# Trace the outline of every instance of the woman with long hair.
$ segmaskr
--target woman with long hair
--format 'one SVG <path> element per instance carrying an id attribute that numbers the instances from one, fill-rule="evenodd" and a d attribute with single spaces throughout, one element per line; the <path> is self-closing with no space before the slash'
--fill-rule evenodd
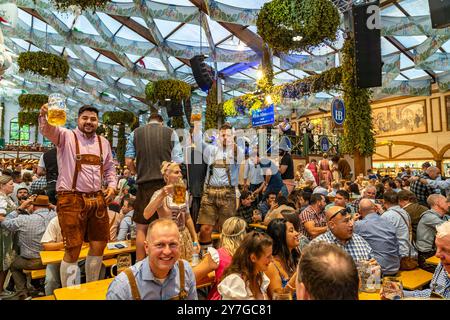
<path id="1" fill-rule="evenodd" d="M 185 202 L 181 204 L 174 203 L 174 184 L 178 183 L 182 177 L 181 169 L 178 163 L 164 161 L 161 166 L 161 172 L 166 184 L 162 189 L 156 191 L 145 209 L 143 214 L 146 220 L 152 217 L 157 212 L 159 218 L 172 219 L 178 226 L 180 232 L 181 242 L 180 251 L 181 253 L 180 258 L 190 261 L 192 260 L 192 255 L 194 252 L 199 253 L 199 248 L 197 235 L 193 221 L 189 213 L 189 195 L 187 190 L 185 196 Z"/>
<path id="2" fill-rule="evenodd" d="M 272 240 L 267 234 L 259 232 L 253 231 L 245 237 L 241 245 L 236 251 L 233 257 L 231 264 L 224 272 L 223 279 L 218 286 L 218 290 L 223 300 L 268 300 L 267 291 L 270 280 L 264 273 L 272 261 Z"/>
<path id="3" fill-rule="evenodd" d="M 310 163 L 306 166 L 307 170 L 308 168 L 312 173 L 314 177 L 316 184 L 319 185 L 319 173 L 318 175 L 319 168 L 317 164 L 317 163 L 316 159 L 311 159 Z"/>
<path id="4" fill-rule="evenodd" d="M 14 259 L 16 254 L 13 248 L 13 233 L 5 229 L 0 226 L 0 300 L 8 296 L 12 296 L 14 294 L 4 291 L 3 290 L 4 284 L 6 277 L 7 271 L 9 270 L 10 266 Z M 13 192 L 14 186 L 13 182 L 12 177 L 4 173 L 0 177 L 0 215 L 4 217 L 8 215 L 12 211 L 16 210 L 16 206 L 10 197 Z"/>
<path id="5" fill-rule="evenodd" d="M 330 165 L 330 161 L 328 158 L 328 154 L 326 153 L 323 154 L 323 159 L 320 160 L 318 165 L 319 167 L 319 174 L 320 180 L 323 180 L 328 181 L 328 182 L 331 186 L 332 180 L 332 174 Z"/>
<path id="6" fill-rule="evenodd" d="M 232 258 L 237 249 L 241 244 L 246 234 L 247 223 L 242 218 L 236 217 L 231 217 L 224 222 L 220 236 L 220 244 L 218 249 L 211 247 L 208 248 L 208 253 L 204 256 L 202 260 L 198 265 L 193 267 L 193 271 L 196 279 L 197 284 L 202 283 L 209 280 L 208 275 L 210 272 L 215 271 L 215 279 L 212 287 L 208 294 L 207 300 L 220 300 L 221 296 L 217 290 L 218 285 L 226 268 L 231 264 Z"/>
<path id="7" fill-rule="evenodd" d="M 295 291 L 295 286 L 291 280 L 295 278 L 296 269 L 300 255 L 298 248 L 300 243 L 299 233 L 291 222 L 283 218 L 284 219 L 275 219 L 270 222 L 266 231 L 273 241 L 273 248 L 272 252 L 273 256 L 273 261 L 266 272 L 266 274 L 270 280 L 270 284 L 268 290 L 269 296 L 272 297 L 274 291 L 277 289 L 286 287 L 293 292 Z"/>

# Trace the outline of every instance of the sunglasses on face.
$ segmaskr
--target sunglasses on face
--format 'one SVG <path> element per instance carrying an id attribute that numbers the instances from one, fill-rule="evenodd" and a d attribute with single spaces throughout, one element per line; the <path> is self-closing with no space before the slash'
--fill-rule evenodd
<path id="1" fill-rule="evenodd" d="M 339 214 L 343 214 L 341 215 L 346 216 L 347 214 L 347 209 L 342 209 L 338 211 L 331 216 L 329 220 L 330 221 Z"/>

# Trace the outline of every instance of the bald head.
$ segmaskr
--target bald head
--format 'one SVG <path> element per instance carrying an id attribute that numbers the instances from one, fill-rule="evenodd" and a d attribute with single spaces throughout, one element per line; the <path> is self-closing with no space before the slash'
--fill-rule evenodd
<path id="1" fill-rule="evenodd" d="M 333 206 L 327 210 L 326 213 L 326 218 L 328 223 L 333 217 L 334 217 L 341 214 L 336 212 L 344 212 L 346 209 L 343 207 L 337 206 Z"/>
<path id="2" fill-rule="evenodd" d="M 162 231 L 164 233 L 170 231 L 179 232 L 178 227 L 174 221 L 170 219 L 157 219 L 149 225 L 149 226 L 146 239 L 148 242 L 152 242 L 154 233 L 158 231 Z"/>
<path id="3" fill-rule="evenodd" d="M 373 202 L 369 199 L 363 199 L 360 201 L 359 208 L 359 212 L 363 218 L 364 217 L 370 213 L 375 212 L 375 206 Z"/>

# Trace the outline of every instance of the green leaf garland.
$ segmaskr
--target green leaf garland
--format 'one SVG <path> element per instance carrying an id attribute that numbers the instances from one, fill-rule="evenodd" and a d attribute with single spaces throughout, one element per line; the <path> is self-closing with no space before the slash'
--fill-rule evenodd
<path id="1" fill-rule="evenodd" d="M 91 9 L 95 11 L 97 9 L 105 7 L 105 5 L 112 1 L 107 0 L 52 0 L 55 6 L 58 10 L 68 10 L 70 6 L 76 5 L 80 7 L 82 10 Z"/>
<path id="2" fill-rule="evenodd" d="M 22 111 L 18 113 L 18 122 L 19 126 L 30 125 L 34 126 L 38 126 L 38 122 L 39 112 L 26 112 Z"/>
<path id="3" fill-rule="evenodd" d="M 66 59 L 56 55 L 49 53 L 38 51 L 40 52 L 24 52 L 20 54 L 17 61 L 19 66 L 19 72 L 31 71 L 32 72 L 44 76 L 48 76 L 54 79 L 59 79 L 65 81 L 67 78 L 69 70 L 69 64 Z"/>
<path id="4" fill-rule="evenodd" d="M 174 101 L 182 101 L 187 99 L 191 97 L 191 86 L 185 82 L 180 80 L 172 79 L 166 80 L 161 80 L 153 82 L 149 82 L 146 86 L 145 93 L 146 93 L 146 97 L 150 102 L 155 103 L 159 101 L 162 106 L 166 99 L 170 99 Z"/>
<path id="5" fill-rule="evenodd" d="M 39 94 L 21 94 L 18 99 L 19 105 L 22 109 L 22 110 L 27 111 L 40 110 L 41 106 L 48 102 L 48 97 L 47 95 Z"/>

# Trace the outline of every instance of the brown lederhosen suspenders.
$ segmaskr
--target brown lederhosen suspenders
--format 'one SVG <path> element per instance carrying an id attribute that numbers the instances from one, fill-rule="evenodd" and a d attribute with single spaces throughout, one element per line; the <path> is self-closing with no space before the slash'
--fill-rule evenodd
<path id="1" fill-rule="evenodd" d="M 209 169 L 209 173 L 208 180 L 206 186 L 209 187 L 210 185 L 210 181 L 211 177 L 213 174 L 213 169 L 216 168 L 225 168 L 227 174 L 229 185 L 230 188 L 234 188 L 233 187 L 231 183 L 231 178 L 230 169 L 229 165 L 226 164 L 226 158 L 223 159 L 221 163 L 217 163 L 216 157 L 217 155 L 218 150 L 216 150 L 213 163 L 210 165 Z"/>
<path id="2" fill-rule="evenodd" d="M 184 263 L 181 259 L 178 262 L 179 269 L 180 285 L 180 291 L 178 295 L 170 299 L 171 300 L 184 300 L 187 298 L 188 294 L 185 289 L 185 274 Z M 124 270 L 124 271 L 129 281 L 130 286 L 133 299 L 134 300 L 141 300 L 141 297 L 137 285 L 135 277 L 130 267 Z"/>
<path id="3" fill-rule="evenodd" d="M 100 156 L 89 154 L 80 154 L 80 150 L 79 143 L 76 133 L 72 131 L 74 135 L 75 139 L 76 153 L 76 160 L 74 173 L 72 187 L 72 191 L 76 191 L 76 187 L 79 171 L 81 171 L 81 167 L 83 164 L 90 165 L 100 165 L 100 175 L 101 173 L 100 181 L 102 181 L 104 172 L 103 161 L 103 156 L 101 139 L 99 135 L 97 135 L 100 151 Z"/>

